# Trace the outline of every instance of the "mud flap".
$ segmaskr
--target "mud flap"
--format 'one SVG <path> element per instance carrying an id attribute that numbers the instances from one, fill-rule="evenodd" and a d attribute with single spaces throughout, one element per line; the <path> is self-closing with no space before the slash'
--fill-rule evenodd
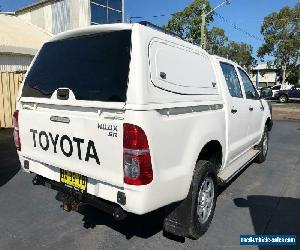
<path id="1" fill-rule="evenodd" d="M 189 194 L 185 200 L 171 204 L 165 208 L 165 217 L 163 225 L 163 228 L 165 231 L 174 235 L 185 237 L 189 237 L 192 227 L 191 229 L 193 218 L 193 205 L 191 192 L 189 192 Z"/>

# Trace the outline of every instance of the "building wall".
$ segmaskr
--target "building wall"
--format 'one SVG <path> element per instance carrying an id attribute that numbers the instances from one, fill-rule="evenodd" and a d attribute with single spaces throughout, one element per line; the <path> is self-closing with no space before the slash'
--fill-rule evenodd
<path id="1" fill-rule="evenodd" d="M 56 2 L 51 5 L 52 21 L 52 33 L 55 34 L 62 32 L 66 30 L 70 29 L 70 0 L 66 0 L 62 1 Z"/>
<path id="2" fill-rule="evenodd" d="M 0 54 L 0 71 L 6 72 L 25 71 L 27 70 L 33 58 L 33 56 L 27 55 L 6 54 L 5 54 Z"/>
<path id="3" fill-rule="evenodd" d="M 277 77 L 276 72 L 273 71 L 269 72 L 265 72 L 265 70 L 262 74 L 262 72 L 259 72 L 258 78 L 258 82 L 263 86 L 263 85 L 265 86 L 274 85 L 276 83 Z M 254 83 L 256 83 L 256 77 L 257 71 L 255 71 L 250 75 L 252 76 L 251 79 L 253 82 Z"/>
<path id="4" fill-rule="evenodd" d="M 80 27 L 84 27 L 90 25 L 91 16 L 90 15 L 90 5 L 89 1 L 85 0 L 70 0 L 70 28 L 72 29 Z"/>
<path id="5" fill-rule="evenodd" d="M 63 0 L 51 3 L 39 7 L 35 9 L 31 9 L 24 12 L 17 13 L 17 16 L 25 21 L 33 24 L 53 34 L 55 34 L 71 29 L 90 25 L 90 4 L 88 0 Z"/>

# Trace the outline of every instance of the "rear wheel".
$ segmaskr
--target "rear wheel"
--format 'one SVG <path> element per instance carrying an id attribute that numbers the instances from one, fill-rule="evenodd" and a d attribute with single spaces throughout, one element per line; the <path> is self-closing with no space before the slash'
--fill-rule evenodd
<path id="1" fill-rule="evenodd" d="M 192 201 L 191 208 L 192 218 L 190 226 L 189 235 L 190 238 L 197 239 L 206 232 L 211 222 L 213 217 L 216 204 L 217 194 L 217 180 L 215 170 L 215 166 L 211 162 L 200 160 L 196 165 L 192 182 L 190 193 L 192 196 Z"/>
<path id="2" fill-rule="evenodd" d="M 267 126 L 265 126 L 263 135 L 261 140 L 258 146 L 257 147 L 260 151 L 260 152 L 256 159 L 256 162 L 261 163 L 265 161 L 267 156 L 268 150 L 269 139 L 269 135 Z"/>
<path id="3" fill-rule="evenodd" d="M 286 95 L 280 95 L 278 100 L 279 100 L 280 103 L 285 103 L 289 100 L 288 99 Z"/>

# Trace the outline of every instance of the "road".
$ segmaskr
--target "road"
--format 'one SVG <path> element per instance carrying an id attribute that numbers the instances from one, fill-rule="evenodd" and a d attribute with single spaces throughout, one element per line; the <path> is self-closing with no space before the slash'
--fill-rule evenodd
<path id="1" fill-rule="evenodd" d="M 239 246 L 239 234 L 296 234 L 298 238 L 298 248 L 300 239 L 300 121 L 277 121 L 271 134 L 270 149 L 267 161 L 263 164 L 252 164 L 228 185 L 219 195 L 216 208 L 215 216 L 207 233 L 200 239 L 196 241 L 166 236 L 162 233 L 161 220 L 161 210 L 146 216 L 131 216 L 123 222 L 116 222 L 109 216 L 89 206 L 81 206 L 79 212 L 64 212 L 60 207 L 56 192 L 40 186 L 34 186 L 30 183 L 33 176 L 19 171 L 18 162 L 9 130 L 0 130 L 0 249 L 174 249 L 249 249 Z"/>

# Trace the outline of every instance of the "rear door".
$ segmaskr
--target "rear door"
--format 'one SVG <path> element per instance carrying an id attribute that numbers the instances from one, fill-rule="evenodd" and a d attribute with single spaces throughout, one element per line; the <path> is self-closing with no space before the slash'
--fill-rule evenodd
<path id="1" fill-rule="evenodd" d="M 123 186 L 123 126 L 130 59 L 131 41 L 131 30 L 123 30 L 100 33 L 50 42 L 44 45 L 25 79 L 19 106 L 19 118 L 20 136 L 22 147 L 20 154 L 30 159 L 62 169 L 67 170 L 114 185 Z"/>
<path id="2" fill-rule="evenodd" d="M 225 99 L 227 103 L 228 125 L 228 158 L 229 164 L 237 158 L 241 154 L 245 151 L 248 145 L 246 136 L 247 136 L 248 121 L 248 116 L 247 107 L 245 104 L 245 99 L 244 99 L 239 79 L 234 65 L 226 62 L 220 62 L 221 69 L 227 86 L 226 97 Z"/>

